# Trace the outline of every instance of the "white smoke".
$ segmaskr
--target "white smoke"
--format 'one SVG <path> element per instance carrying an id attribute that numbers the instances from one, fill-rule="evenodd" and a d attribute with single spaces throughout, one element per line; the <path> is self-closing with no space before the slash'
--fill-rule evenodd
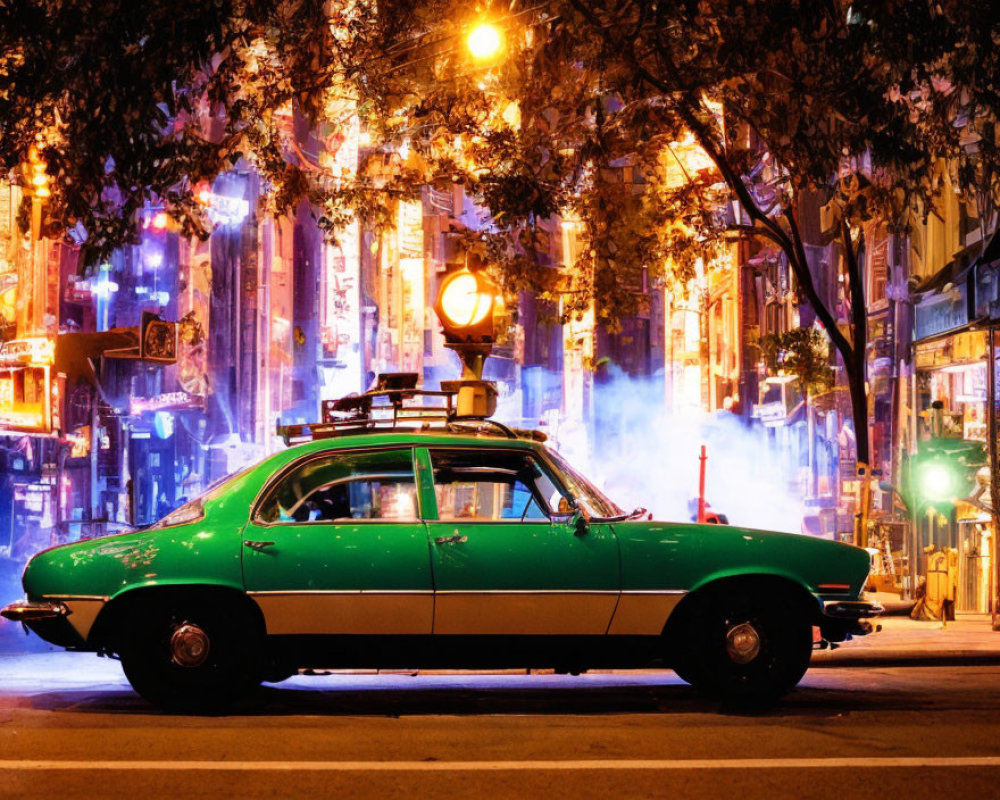
<path id="1" fill-rule="evenodd" d="M 700 445 L 707 446 L 706 498 L 713 511 L 725 514 L 732 525 L 800 533 L 803 510 L 802 497 L 783 472 L 780 455 L 768 449 L 759 423 L 748 427 L 738 415 L 725 411 L 710 413 L 692 408 L 671 413 L 666 406 L 661 382 L 629 378 L 618 370 L 595 394 L 592 422 L 585 425 L 562 422 L 552 433 L 551 445 L 626 511 L 645 506 L 657 520 L 692 521 L 697 509 Z"/>

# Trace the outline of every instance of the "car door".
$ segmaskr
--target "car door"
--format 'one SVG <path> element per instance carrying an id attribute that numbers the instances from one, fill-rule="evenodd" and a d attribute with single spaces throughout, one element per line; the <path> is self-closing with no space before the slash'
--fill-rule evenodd
<path id="1" fill-rule="evenodd" d="M 243 573 L 246 590 L 261 607 L 270 634 L 430 634 L 432 627 L 433 597 L 426 531 L 420 519 L 411 448 L 331 450 L 302 458 L 283 471 L 262 495 L 243 534 Z"/>
<path id="2" fill-rule="evenodd" d="M 555 522 L 551 515 L 569 500 L 548 469 L 531 450 L 510 448 L 480 448 L 431 448 L 418 454 L 432 474 L 436 517 L 427 521 L 435 588 L 434 634 L 498 635 L 541 634 L 605 635 L 617 602 L 620 585 L 618 548 L 610 525 L 590 525 L 583 535 L 563 516 Z"/>

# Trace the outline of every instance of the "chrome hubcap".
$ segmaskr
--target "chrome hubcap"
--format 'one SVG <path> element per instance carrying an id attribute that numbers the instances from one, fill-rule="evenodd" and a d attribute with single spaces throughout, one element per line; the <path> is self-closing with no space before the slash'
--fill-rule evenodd
<path id="1" fill-rule="evenodd" d="M 738 664 L 746 664 L 753 660 L 759 653 L 761 645 L 760 635 L 751 623 L 742 623 L 729 629 L 726 635 L 726 649 L 731 660 Z"/>
<path id="2" fill-rule="evenodd" d="M 189 668 L 201 666 L 207 660 L 210 649 L 210 641 L 206 632 L 196 625 L 189 623 L 183 623 L 171 634 L 170 647 L 172 662 L 180 666 Z"/>

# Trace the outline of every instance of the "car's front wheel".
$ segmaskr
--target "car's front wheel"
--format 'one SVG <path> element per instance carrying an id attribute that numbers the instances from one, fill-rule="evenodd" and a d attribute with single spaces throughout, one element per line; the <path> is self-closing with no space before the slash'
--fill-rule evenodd
<path id="1" fill-rule="evenodd" d="M 252 694 L 261 681 L 261 635 L 251 618 L 235 604 L 178 599 L 138 605 L 130 614 L 119 651 L 125 675 L 133 687 L 145 699 L 163 710 L 196 713 L 219 713 L 229 710 Z"/>
<path id="2" fill-rule="evenodd" d="M 737 703 L 764 704 L 772 702 L 794 688 L 808 668 L 812 649 L 812 627 L 805 610 L 791 598 L 756 590 L 749 586 L 711 592 L 691 601 L 673 643 L 675 669 L 679 676 L 707 696 Z"/>

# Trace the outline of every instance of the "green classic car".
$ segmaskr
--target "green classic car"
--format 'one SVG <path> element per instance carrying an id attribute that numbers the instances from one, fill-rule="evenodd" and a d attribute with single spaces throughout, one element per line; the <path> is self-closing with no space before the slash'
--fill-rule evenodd
<path id="1" fill-rule="evenodd" d="M 34 556 L 22 575 L 26 598 L 0 611 L 57 646 L 118 656 L 135 691 L 158 707 L 189 711 L 221 710 L 248 696 L 261 681 L 279 681 L 304 668 L 546 668 L 575 673 L 591 668 L 669 667 L 708 696 L 768 702 L 793 688 L 808 668 L 817 626 L 823 639 L 835 642 L 872 629 L 864 619 L 879 614 L 879 606 L 859 599 L 871 564 L 865 550 L 825 540 L 726 526 L 650 521 L 643 512 L 625 513 L 535 436 L 491 423 L 452 420 L 439 429 L 317 428 L 319 438 L 271 455 L 141 531 L 58 546 Z"/>

